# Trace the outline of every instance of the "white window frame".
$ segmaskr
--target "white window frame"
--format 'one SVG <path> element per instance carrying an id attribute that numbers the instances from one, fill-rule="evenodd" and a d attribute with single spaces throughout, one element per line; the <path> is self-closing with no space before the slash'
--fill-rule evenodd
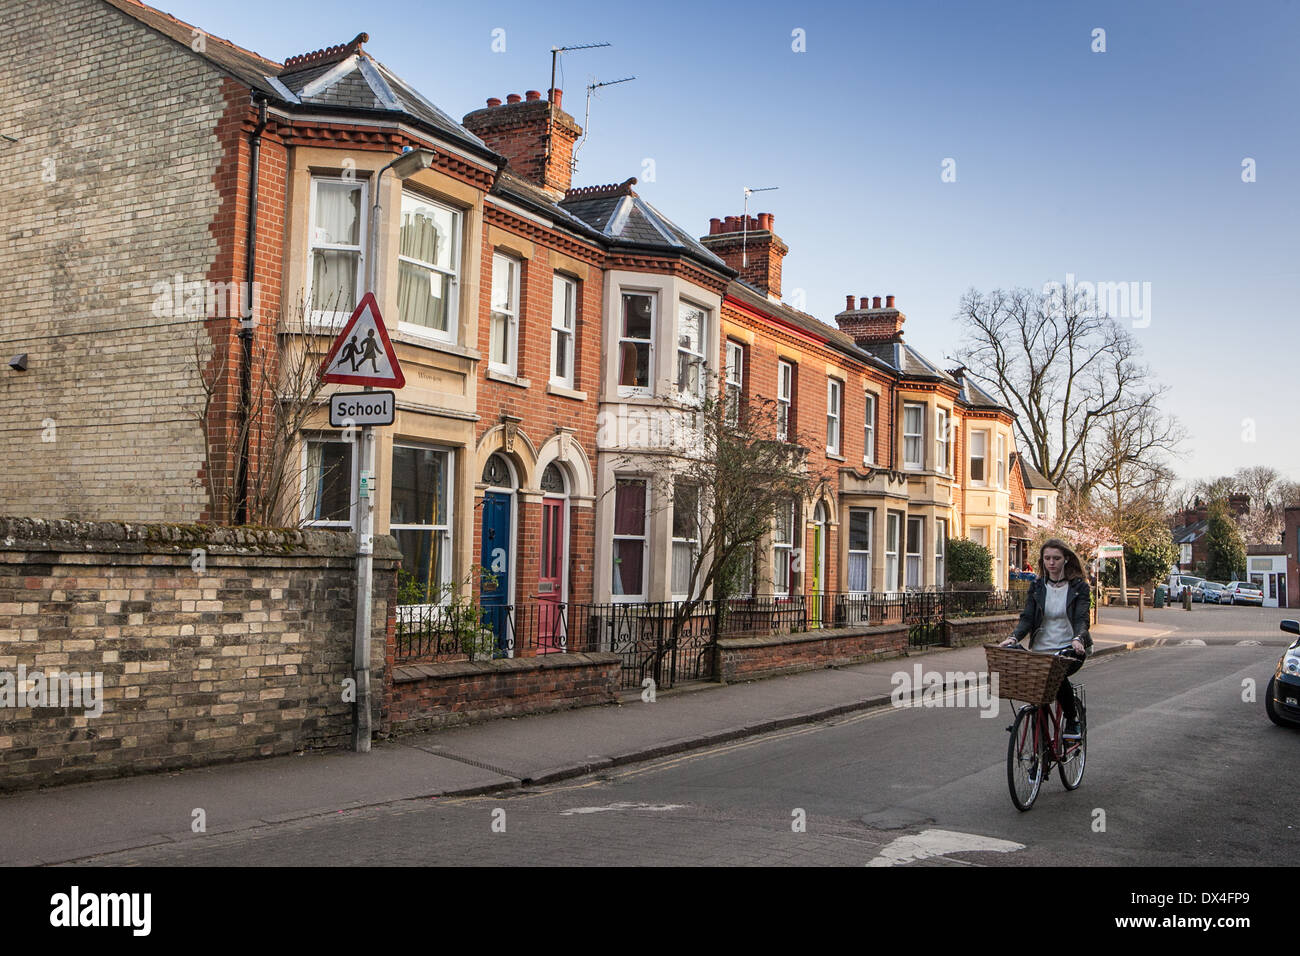
<path id="1" fill-rule="evenodd" d="M 996 563 L 996 577 L 994 583 L 994 588 L 1000 588 L 1003 586 L 1005 565 L 1006 561 L 1006 531 L 1002 528 L 997 528 L 996 533 L 997 549 L 995 553 Z"/>
<path id="2" fill-rule="evenodd" d="M 925 522 L 922 516 L 907 516 L 904 531 L 904 585 L 909 588 L 920 588 L 924 586 L 924 570 L 922 561 L 925 532 Z M 913 536 L 909 533 L 912 527 L 919 528 L 915 537 L 916 552 L 911 550 Z"/>
<path id="3" fill-rule="evenodd" d="M 875 464 L 875 443 L 876 419 L 878 404 L 878 399 L 875 393 L 868 391 L 865 395 L 864 453 L 863 462 L 867 464 Z"/>
<path id="4" fill-rule="evenodd" d="M 520 297 L 520 276 L 523 264 L 521 260 L 500 252 L 494 252 L 492 259 L 492 274 L 490 278 L 490 289 L 495 287 L 498 270 L 506 267 L 510 272 L 510 306 L 499 310 L 496 303 L 490 301 L 489 316 L 489 369 L 513 377 L 517 376 L 518 359 Z M 503 363 L 496 358 L 500 344 L 498 315 L 505 318 L 507 361 Z M 490 292 L 489 299 L 494 298 Z"/>
<path id="5" fill-rule="evenodd" d="M 1037 495 L 1035 498 L 1035 511 L 1036 517 L 1046 520 L 1048 516 L 1047 495 Z"/>
<path id="6" fill-rule="evenodd" d="M 948 538 L 947 519 L 936 519 L 935 554 L 935 563 L 934 582 L 937 587 L 944 587 L 946 583 L 946 549 Z"/>
<path id="7" fill-rule="evenodd" d="M 903 402 L 903 448 L 904 470 L 923 470 L 925 466 L 924 453 L 924 437 L 925 403 Z M 915 432 L 907 431 L 908 409 L 916 409 L 916 417 L 920 430 Z M 912 459 L 908 457 L 909 441 L 913 442 L 913 446 L 918 453 L 919 457 Z"/>
<path id="8" fill-rule="evenodd" d="M 902 567 L 900 559 L 903 518 L 903 512 L 887 511 L 887 522 L 885 552 L 885 591 L 899 591 L 902 586 Z"/>
<path id="9" fill-rule="evenodd" d="M 968 528 L 970 539 L 974 542 L 987 549 L 988 547 L 988 529 L 985 525 Z"/>
<path id="10" fill-rule="evenodd" d="M 693 562 L 700 546 L 701 521 L 700 517 L 701 497 L 698 486 L 694 486 L 696 495 L 693 527 L 687 529 L 695 535 L 694 537 L 678 537 L 676 525 L 677 499 L 678 482 L 673 484 L 673 518 L 670 575 L 670 584 L 673 600 L 680 601 L 689 600 L 691 596 L 686 592 L 678 592 L 675 586 L 678 577 L 677 570 L 678 557 L 684 551 L 680 546 L 686 546 L 685 553 Z M 689 573 L 689 564 L 685 570 Z"/>
<path id="11" fill-rule="evenodd" d="M 453 580 L 455 509 L 455 482 L 456 478 L 455 459 L 456 452 L 454 448 L 401 441 L 395 441 L 392 447 L 394 451 L 399 448 L 410 448 L 422 451 L 432 451 L 444 454 L 444 486 L 446 490 L 446 509 L 445 522 L 441 524 L 399 524 L 390 522 L 389 531 L 430 531 L 434 537 L 442 537 L 444 559 L 442 570 L 442 580 L 428 583 L 430 588 L 436 587 L 440 591 L 443 604 L 450 602 L 449 586 Z M 390 503 L 391 499 L 391 478 L 390 474 Z M 393 463 L 389 469 L 397 467 Z"/>
<path id="12" fill-rule="evenodd" d="M 828 376 L 827 383 L 827 454 L 839 455 L 841 453 L 842 437 L 842 411 L 844 383 L 838 379 Z"/>
<path id="13" fill-rule="evenodd" d="M 640 589 L 635 593 L 614 594 L 613 586 L 615 578 L 613 561 L 619 553 L 616 546 L 611 549 L 611 603 L 637 603 L 646 601 L 649 571 L 649 563 L 647 559 L 649 554 L 650 480 L 644 476 L 635 474 L 615 474 L 615 490 L 620 481 L 642 483 L 644 493 L 641 534 L 637 535 L 613 532 L 612 541 L 640 541 L 642 546 L 641 574 Z M 611 516 L 611 529 L 617 529 L 617 492 L 613 504 L 614 512 Z"/>
<path id="14" fill-rule="evenodd" d="M 935 424 L 936 450 L 936 456 L 935 471 L 944 474 L 949 474 L 949 447 L 948 424 L 949 414 L 946 408 L 936 408 Z"/>
<path id="15" fill-rule="evenodd" d="M 369 207 L 368 194 L 368 183 L 364 180 L 348 180 L 341 176 L 313 175 L 311 179 L 308 233 L 308 245 L 305 284 L 307 288 L 306 300 L 311 306 L 307 324 L 314 326 L 339 327 L 349 318 L 352 310 L 343 312 L 322 310 L 314 308 L 312 280 L 314 273 L 314 256 L 315 250 L 357 252 L 357 274 L 356 278 L 357 302 L 365 294 L 364 279 Z M 360 213 L 357 245 L 315 242 L 318 184 L 325 181 L 344 184 L 360 191 Z"/>
<path id="16" fill-rule="evenodd" d="M 970 446 L 969 453 L 968 478 L 970 485 L 977 487 L 988 487 L 988 446 L 989 432 L 985 429 L 972 429 L 970 433 Z M 981 462 L 982 478 L 976 479 L 974 475 L 974 463 L 977 459 Z M 982 445 L 981 454 L 976 455 L 976 447 L 978 438 L 983 440 L 978 443 Z"/>
<path id="17" fill-rule="evenodd" d="M 337 433 L 304 434 L 301 455 L 303 486 L 303 492 L 300 503 L 300 515 L 304 526 L 316 528 L 328 528 L 349 529 L 355 527 L 357 501 L 352 498 L 353 474 L 356 467 L 355 451 L 358 444 L 334 437 Z M 339 444 L 349 448 L 349 464 L 346 479 L 349 490 L 349 515 L 346 521 L 311 517 L 318 502 L 317 490 L 309 486 L 313 476 L 310 465 L 310 445 Z"/>
<path id="18" fill-rule="evenodd" d="M 397 326 L 401 331 L 452 343 L 458 341 L 460 276 L 462 265 L 462 235 L 464 227 L 464 215 L 463 211 L 447 203 L 434 199 L 423 193 L 407 189 L 402 192 L 403 203 L 408 196 L 422 203 L 442 209 L 450 213 L 452 217 L 451 237 L 452 247 L 450 270 L 432 263 L 397 254 L 397 263 L 405 262 L 448 277 L 447 326 L 445 331 L 421 324 L 403 321 L 399 309 Z M 400 265 L 394 272 L 394 296 L 397 297 L 396 284 Z M 402 214 L 399 210 L 399 233 L 398 248 L 400 251 L 400 218 Z"/>
<path id="19" fill-rule="evenodd" d="M 619 312 L 617 316 L 618 348 L 616 359 L 616 382 L 621 378 L 621 365 L 624 344 L 647 345 L 647 384 L 643 386 L 618 384 L 617 388 L 619 397 L 649 396 L 653 394 L 656 384 L 655 351 L 655 335 L 658 323 L 658 294 L 654 291 L 629 288 L 621 288 L 619 298 Z M 635 296 L 644 296 L 650 300 L 650 327 L 648 338 L 632 338 L 624 335 L 626 306 L 626 299 Z"/>
<path id="20" fill-rule="evenodd" d="M 849 522 L 846 528 L 847 555 L 846 574 L 845 581 L 847 589 L 853 594 L 863 594 L 872 592 L 874 525 L 875 508 L 849 508 Z M 852 521 L 855 513 L 866 514 L 866 548 L 853 548 L 853 538 Z M 866 589 L 855 589 L 851 587 L 852 577 L 850 570 L 855 556 L 864 558 L 866 566 Z"/>
<path id="21" fill-rule="evenodd" d="M 780 506 L 784 510 L 777 515 L 772 537 L 773 566 L 772 570 L 773 594 L 778 597 L 788 597 L 791 593 L 793 581 L 793 556 L 798 523 L 795 508 L 795 503 L 792 499 L 787 505 Z M 783 516 L 789 518 L 789 531 L 788 540 L 782 541 L 777 529 L 785 530 L 781 523 Z M 784 582 L 778 581 L 777 568 L 784 568 Z"/>
<path id="22" fill-rule="evenodd" d="M 707 386 L 709 364 L 707 359 L 710 325 L 710 310 L 682 298 L 678 305 L 677 327 L 678 331 L 676 353 L 677 357 L 676 376 L 676 388 L 679 399 L 693 403 L 702 402 Z M 688 311 L 699 314 L 698 351 L 694 351 L 682 345 L 681 330 L 684 313 Z M 694 392 L 685 388 L 682 382 L 682 367 L 684 357 L 687 365 L 695 365 L 698 370 Z"/>
<path id="23" fill-rule="evenodd" d="M 577 301 L 579 289 L 577 280 L 556 272 L 553 277 L 551 335 L 550 383 L 565 388 L 574 388 Z M 564 367 L 560 376 L 556 374 L 557 343 L 566 339 L 567 343 Z M 557 317 L 557 304 L 560 312 Z"/>
<path id="24" fill-rule="evenodd" d="M 996 461 L 996 473 L 997 487 L 1004 490 L 1007 486 L 1006 437 L 999 433 L 996 437 L 997 456 Z"/>
<path id="25" fill-rule="evenodd" d="M 726 341 L 725 394 L 725 422 L 733 427 L 739 424 L 741 402 L 743 397 L 744 360 L 744 347 L 742 343 L 730 339 Z"/>
<path id="26" fill-rule="evenodd" d="M 791 433 L 791 429 L 793 410 L 793 384 L 795 373 L 795 367 L 793 363 L 783 360 L 778 360 L 777 379 L 777 394 L 778 410 L 777 439 L 781 441 L 788 441 Z"/>

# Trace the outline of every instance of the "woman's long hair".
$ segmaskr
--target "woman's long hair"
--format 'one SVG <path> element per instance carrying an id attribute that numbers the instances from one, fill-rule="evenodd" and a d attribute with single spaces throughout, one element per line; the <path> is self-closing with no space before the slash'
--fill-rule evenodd
<path id="1" fill-rule="evenodd" d="M 1076 553 L 1062 540 L 1054 538 L 1046 541 L 1040 546 L 1040 557 L 1039 568 L 1044 580 L 1046 576 L 1045 566 L 1043 562 L 1043 554 L 1047 548 L 1054 548 L 1062 552 L 1065 557 L 1064 577 L 1068 580 L 1084 577 L 1083 567 Z"/>

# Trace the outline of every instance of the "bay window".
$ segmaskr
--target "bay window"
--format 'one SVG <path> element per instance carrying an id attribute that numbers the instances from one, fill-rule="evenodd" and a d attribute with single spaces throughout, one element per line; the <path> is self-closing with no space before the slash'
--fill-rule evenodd
<path id="1" fill-rule="evenodd" d="M 850 508 L 849 514 L 848 559 L 848 590 L 858 592 L 867 592 L 871 590 L 871 545 L 874 516 L 874 509 Z"/>
<path id="2" fill-rule="evenodd" d="M 704 393 L 707 363 L 704 355 L 708 338 L 707 313 L 702 309 L 683 301 L 679 306 L 677 348 L 677 387 L 680 398 L 695 401 L 702 399 Z"/>
<path id="3" fill-rule="evenodd" d="M 402 197 L 397 280 L 398 321 L 416 331 L 454 342 L 456 335 L 462 217 L 460 211 L 407 190 Z"/>
<path id="4" fill-rule="evenodd" d="M 1000 434 L 996 436 L 996 446 L 997 450 L 996 463 L 996 482 L 998 488 L 1005 488 L 1007 475 L 1006 470 L 1006 437 Z"/>
<path id="5" fill-rule="evenodd" d="M 906 586 L 910 588 L 919 588 L 923 585 L 922 570 L 922 545 L 924 526 L 924 519 L 920 517 L 908 517 L 906 528 L 906 556 L 905 579 Z"/>
<path id="6" fill-rule="evenodd" d="M 394 445 L 392 460 L 390 530 L 402 554 L 402 568 L 412 576 L 423 597 L 422 603 L 445 603 L 449 600 L 452 577 L 451 559 L 452 551 L 451 503 L 454 499 L 451 491 L 453 451 L 419 446 Z"/>
<path id="7" fill-rule="evenodd" d="M 649 395 L 652 389 L 653 367 L 653 346 L 655 319 L 655 296 L 647 293 L 623 293 L 621 298 L 622 308 L 618 348 L 619 361 L 618 378 L 620 395 Z"/>
<path id="8" fill-rule="evenodd" d="M 904 444 L 904 469 L 917 470 L 924 468 L 923 449 L 923 431 L 924 405 L 913 403 L 905 403 L 903 416 Z"/>
<path id="9" fill-rule="evenodd" d="M 643 479 L 631 478 L 617 478 L 615 491 L 612 580 L 612 593 L 616 599 L 644 598 L 645 594 L 644 558 L 646 547 L 647 482 Z"/>
<path id="10" fill-rule="evenodd" d="M 891 510 L 887 515 L 887 528 L 885 558 L 885 590 L 900 590 L 902 583 L 900 573 L 901 569 L 899 561 L 900 541 L 902 514 Z"/>
<path id="11" fill-rule="evenodd" d="M 936 519 L 935 564 L 934 584 L 939 587 L 943 587 L 946 583 L 945 570 L 947 541 L 948 537 L 947 528 L 948 523 L 946 519 Z"/>
<path id="12" fill-rule="evenodd" d="M 935 429 L 936 445 L 936 461 L 935 470 L 945 474 L 949 473 L 949 454 L 948 413 L 946 409 L 940 408 L 936 410 L 936 425 Z"/>
<path id="13" fill-rule="evenodd" d="M 314 527 L 326 527 L 349 528 L 352 522 L 351 494 L 354 442 L 323 439 L 308 439 L 305 445 L 305 478 L 302 511 L 302 518 Z"/>
<path id="14" fill-rule="evenodd" d="M 692 566 L 699 551 L 700 533 L 700 499 L 698 486 L 678 481 L 674 487 L 674 496 L 672 522 L 672 572 L 671 589 L 674 600 L 689 600 L 691 596 L 691 576 Z"/>
<path id="15" fill-rule="evenodd" d="M 311 182 L 311 200 L 308 255 L 311 273 L 307 297 L 312 321 L 337 324 L 346 320 L 354 310 L 359 298 L 358 290 L 363 282 L 362 271 L 363 246 L 366 226 L 366 186 L 365 182 L 314 176 Z"/>
<path id="16" fill-rule="evenodd" d="M 970 433 L 971 446 L 970 451 L 969 480 L 972 485 L 987 485 L 986 464 L 988 432 L 983 430 L 975 430 Z"/>

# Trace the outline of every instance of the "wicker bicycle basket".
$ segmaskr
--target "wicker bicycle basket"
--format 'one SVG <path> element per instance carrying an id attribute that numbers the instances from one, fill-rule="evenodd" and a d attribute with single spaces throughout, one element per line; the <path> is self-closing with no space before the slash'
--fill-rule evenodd
<path id="1" fill-rule="evenodd" d="M 989 674 L 998 674 L 998 697 L 1007 699 L 1023 701 L 1033 704 L 1046 705 L 1055 699 L 1067 667 L 1066 661 L 1057 655 L 1034 652 L 985 644 Z"/>

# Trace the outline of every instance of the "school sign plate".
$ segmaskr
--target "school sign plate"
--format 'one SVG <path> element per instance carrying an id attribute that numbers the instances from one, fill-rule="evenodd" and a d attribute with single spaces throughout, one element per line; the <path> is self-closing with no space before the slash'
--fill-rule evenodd
<path id="1" fill-rule="evenodd" d="M 367 291 L 336 339 L 321 365 L 320 370 L 323 380 L 332 383 L 400 388 L 404 386 L 405 380 L 381 316 L 373 293 Z"/>

